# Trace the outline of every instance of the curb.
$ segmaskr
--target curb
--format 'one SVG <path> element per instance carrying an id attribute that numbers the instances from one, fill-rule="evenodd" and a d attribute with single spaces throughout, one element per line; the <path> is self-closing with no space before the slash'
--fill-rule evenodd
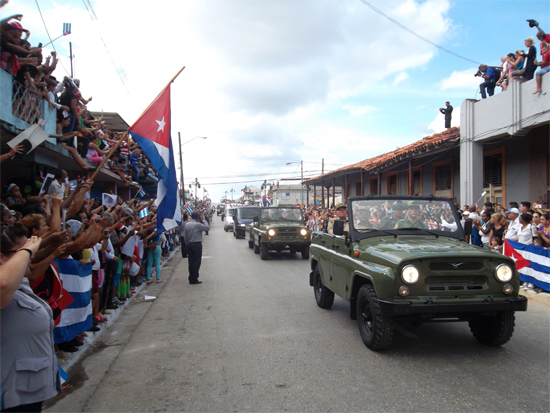
<path id="1" fill-rule="evenodd" d="M 525 296 L 528 300 L 529 304 L 533 304 L 548 308 L 550 308 L 550 293 L 546 293 L 544 292 L 538 293 L 533 290 L 525 290 L 521 289 L 519 294 Z"/>
<path id="2" fill-rule="evenodd" d="M 136 292 L 120 306 L 115 310 L 108 310 L 112 313 L 108 317 L 108 322 L 104 324 L 100 325 L 100 331 L 96 332 L 92 332 L 86 331 L 87 336 L 83 342 L 83 345 L 79 347 L 78 351 L 74 353 L 65 353 L 68 354 L 72 354 L 72 357 L 68 360 L 58 360 L 59 366 L 67 373 L 84 355 L 87 351 L 87 349 L 95 343 L 109 327 L 113 325 L 116 320 L 128 305 L 140 296 L 140 292 L 148 285 L 144 282 L 138 287 L 136 287 Z M 176 247 L 163 262 L 161 260 L 160 268 L 162 269 L 180 249 L 180 247 Z M 64 361 L 66 363 L 61 364 Z"/>

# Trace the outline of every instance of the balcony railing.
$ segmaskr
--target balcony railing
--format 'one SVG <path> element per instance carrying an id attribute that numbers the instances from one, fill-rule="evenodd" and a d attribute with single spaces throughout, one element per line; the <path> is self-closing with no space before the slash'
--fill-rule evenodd
<path id="1" fill-rule="evenodd" d="M 14 132 L 25 130 L 33 123 L 37 123 L 39 119 L 43 119 L 46 123 L 41 127 L 49 134 L 55 134 L 56 128 L 56 110 L 49 108 L 48 102 L 44 99 L 30 92 L 22 85 L 14 81 L 12 76 L 3 70 L 0 70 L 0 120 L 14 127 Z M 55 138 L 47 138 L 53 143 L 55 143 Z"/>

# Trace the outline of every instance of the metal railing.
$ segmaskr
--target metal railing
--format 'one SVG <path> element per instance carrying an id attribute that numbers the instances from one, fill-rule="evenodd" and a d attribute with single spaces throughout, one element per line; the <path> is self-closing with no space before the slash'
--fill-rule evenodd
<path id="1" fill-rule="evenodd" d="M 41 117 L 41 110 L 43 98 L 35 93 L 28 90 L 25 86 L 14 80 L 13 83 L 12 111 L 13 115 L 29 124 L 37 123 Z"/>

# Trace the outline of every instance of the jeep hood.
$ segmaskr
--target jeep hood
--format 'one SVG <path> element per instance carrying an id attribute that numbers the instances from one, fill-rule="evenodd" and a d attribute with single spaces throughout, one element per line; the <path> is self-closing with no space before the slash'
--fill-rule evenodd
<path id="1" fill-rule="evenodd" d="M 268 221 L 266 222 L 261 224 L 261 228 L 266 230 L 270 228 L 281 228 L 286 227 L 297 228 L 295 227 L 303 228 L 304 226 L 305 225 L 298 221 Z"/>
<path id="2" fill-rule="evenodd" d="M 489 258 L 506 258 L 499 254 L 494 253 L 488 250 L 473 246 L 450 237 L 441 237 L 436 238 L 432 236 L 397 236 L 397 238 L 391 237 L 375 237 L 362 240 L 358 242 L 358 248 L 362 253 L 361 258 L 365 260 L 377 262 L 386 265 L 397 265 L 406 260 L 416 259 L 437 258 L 449 258 L 453 259 L 460 258 L 476 258 L 480 259 Z"/>

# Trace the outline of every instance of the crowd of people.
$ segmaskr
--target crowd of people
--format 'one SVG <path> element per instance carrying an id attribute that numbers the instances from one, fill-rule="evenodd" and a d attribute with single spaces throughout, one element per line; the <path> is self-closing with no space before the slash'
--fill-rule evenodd
<path id="1" fill-rule="evenodd" d="M 524 44 L 527 49 L 527 52 L 521 49 L 509 53 L 501 58 L 502 65 L 498 68 L 488 66 L 484 64 L 480 65 L 476 74 L 484 79 L 480 86 L 480 91 L 482 99 L 486 99 L 487 95 L 492 96 L 496 87 L 501 87 L 502 91 L 506 91 L 512 81 L 518 81 L 523 82 L 536 78 L 536 88 L 533 94 L 537 94 L 542 92 L 542 76 L 550 70 L 550 34 L 545 33 L 539 26 L 539 23 L 534 20 L 528 20 L 529 26 L 537 29 L 536 37 L 540 43 L 540 54 L 541 58 L 537 60 L 537 52 L 535 44 L 535 38 L 531 37 L 524 40 Z"/>

